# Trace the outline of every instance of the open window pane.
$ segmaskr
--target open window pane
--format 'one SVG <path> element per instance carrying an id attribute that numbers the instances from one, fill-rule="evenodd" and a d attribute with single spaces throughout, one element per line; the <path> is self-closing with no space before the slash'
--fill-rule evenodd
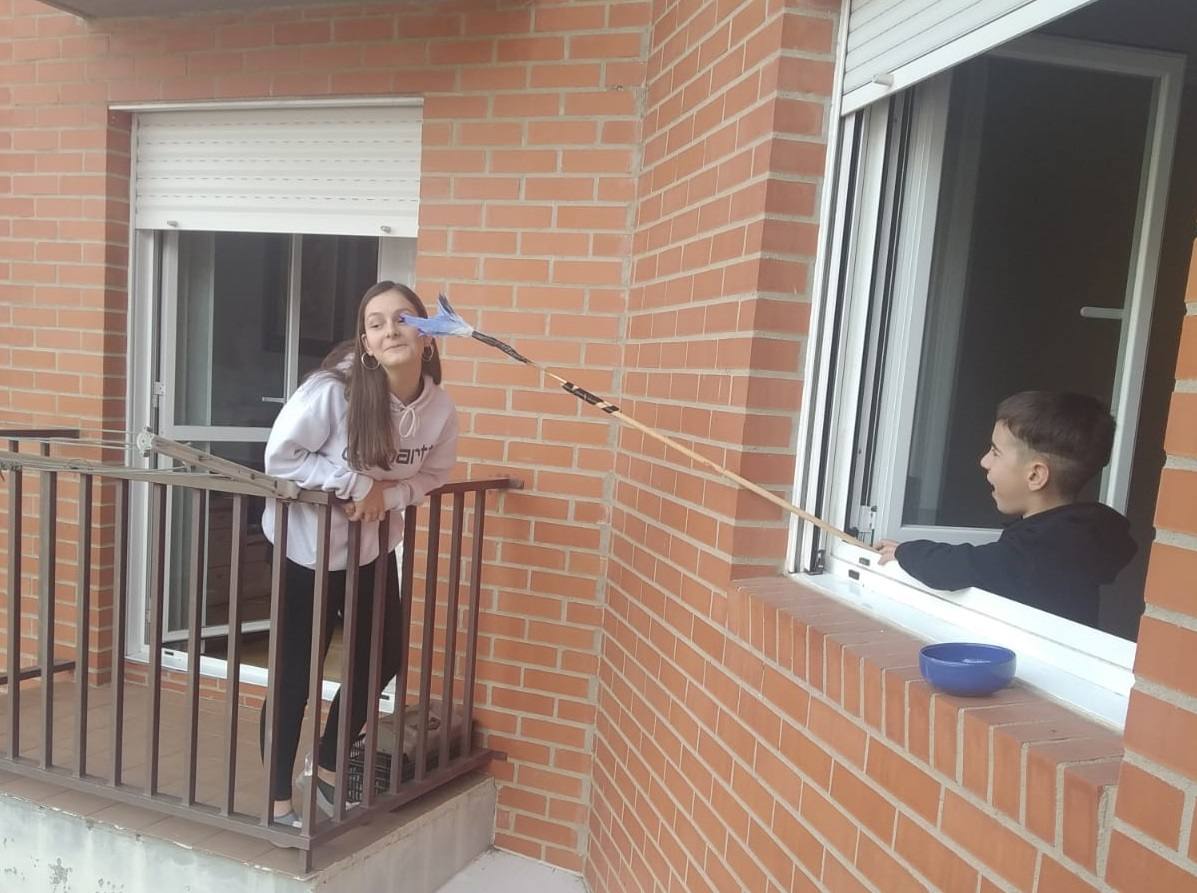
<path id="1" fill-rule="evenodd" d="M 996 528 L 1002 523 L 977 462 L 989 443 L 994 408 L 1006 396 L 1027 389 L 1078 391 L 1112 402 L 1120 355 L 1123 320 L 1082 308 L 1123 309 L 1126 300 L 1153 87 L 1147 78 L 1010 59 L 981 58 L 954 71 L 943 157 L 943 171 L 901 523 L 964 528 Z M 1099 498 L 1097 480 L 1081 498 Z"/>
<path id="2" fill-rule="evenodd" d="M 291 236 L 273 234 L 209 232 L 182 232 L 178 234 L 177 333 L 173 349 L 166 356 L 175 363 L 174 425 L 269 427 L 278 411 L 277 403 L 262 400 L 283 394 L 286 364 L 284 345 L 286 326 Z"/>
<path id="3" fill-rule="evenodd" d="M 1142 484 L 1163 453 L 1162 415 L 1139 409 L 1168 399 L 1175 326 L 1152 326 L 1153 313 L 1170 311 L 1156 302 L 1157 273 L 1174 281 L 1192 232 L 1177 213 L 1166 219 L 1172 148 L 1183 109 L 1176 92 L 1183 65 L 1175 56 L 1037 34 L 1005 46 L 863 111 L 852 124 L 862 134 L 843 199 L 851 202 L 840 291 L 843 303 L 820 336 L 841 351 L 827 396 L 826 516 L 869 543 L 883 539 L 978 545 L 995 541 L 1014 518 L 998 514 L 980 460 L 988 446 L 998 403 L 1023 389 L 1090 393 L 1111 407 L 1117 426 L 1111 462 L 1077 499 L 1102 502 L 1127 516 L 1141 555 L 1150 545 L 1155 486 Z M 1133 639 L 1143 604 L 1143 568 L 1133 562 L 1097 591 L 1095 631 L 1066 616 L 1052 617 L 1055 594 L 999 585 L 999 593 L 984 592 L 976 574 L 949 596 L 925 604 L 951 605 L 980 630 L 991 622 L 1090 654 L 1101 664 L 1101 649 L 1124 655 L 1114 637 Z M 942 576 L 878 564 L 870 554 L 832 540 L 811 538 L 813 562 L 853 581 L 867 577 L 905 589 L 897 596 L 921 606 Z"/>
<path id="4" fill-rule="evenodd" d="M 353 337 L 357 307 L 364 292 L 377 281 L 378 255 L 378 239 L 366 237 L 317 235 L 304 235 L 302 241 L 300 296 L 299 362 L 299 379 L 320 365 L 324 358 L 337 343 Z"/>

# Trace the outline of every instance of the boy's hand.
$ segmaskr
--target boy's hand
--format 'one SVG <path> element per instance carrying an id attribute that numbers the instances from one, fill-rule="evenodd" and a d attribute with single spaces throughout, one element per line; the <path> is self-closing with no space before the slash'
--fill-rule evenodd
<path id="1" fill-rule="evenodd" d="M 896 560 L 896 549 L 900 544 L 891 540 L 883 540 L 880 544 L 880 555 L 879 564 L 884 565 Z"/>

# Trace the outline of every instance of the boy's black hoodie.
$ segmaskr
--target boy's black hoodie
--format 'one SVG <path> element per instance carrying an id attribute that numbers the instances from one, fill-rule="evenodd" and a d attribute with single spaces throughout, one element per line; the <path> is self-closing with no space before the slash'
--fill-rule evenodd
<path id="1" fill-rule="evenodd" d="M 1129 522 L 1117 512 L 1099 503 L 1076 503 L 1051 509 L 1017 521 L 1005 529 L 997 542 L 980 546 L 943 544 L 924 540 L 905 542 L 896 549 L 896 559 L 905 571 L 931 588 L 949 590 L 977 587 L 1090 626 L 1098 624 L 1098 586 L 1112 581 L 1138 550 L 1129 533 Z"/>

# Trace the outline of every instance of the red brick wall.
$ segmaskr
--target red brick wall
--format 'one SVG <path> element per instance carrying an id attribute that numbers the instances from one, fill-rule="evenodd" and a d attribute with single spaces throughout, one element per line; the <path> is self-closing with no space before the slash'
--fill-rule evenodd
<path id="1" fill-rule="evenodd" d="M 792 481 L 802 351 L 809 313 L 811 268 L 816 250 L 817 211 L 834 68 L 833 43 L 839 2 L 655 3 L 649 54 L 643 161 L 638 198 L 623 396 L 624 408 L 746 476 L 785 493 Z M 729 579 L 754 569 L 776 571 L 785 552 L 786 520 L 779 511 L 632 432 L 623 431 L 620 442 L 601 684 L 588 878 L 595 890 L 765 890 L 764 868 L 781 855 L 774 838 L 789 834 L 768 815 L 750 823 L 741 803 L 776 790 L 770 777 L 756 778 L 754 730 L 736 712 L 741 682 L 735 677 L 756 659 L 726 639 Z"/>
<path id="2" fill-rule="evenodd" d="M 1171 405 L 1165 443 L 1168 459 L 1162 478 L 1156 517 L 1157 538 L 1150 557 L 1145 614 L 1141 623 L 1136 661 L 1136 687 L 1131 697 L 1125 736 L 1126 758 L 1121 771 L 1109 857 L 1108 881 L 1113 889 L 1129 892 L 1147 889 L 1197 891 L 1197 836 L 1194 832 L 1194 805 L 1197 800 L 1197 677 L 1197 513 L 1197 253 L 1190 268 L 1186 299 L 1188 312 L 1184 320 L 1176 371 L 1176 386 Z"/>
<path id="3" fill-rule="evenodd" d="M 774 572 L 783 553 L 782 519 L 758 502 L 636 436 L 621 434 L 602 666 L 588 880 L 595 891 L 1025 891 L 1029 893 L 1195 890 L 1194 785 L 1197 702 L 1192 585 L 1197 528 L 1192 497 L 1194 329 L 1187 325 L 1169 436 L 1170 460 L 1158 520 L 1168 546 L 1157 546 L 1135 691 L 1125 738 L 1021 687 L 986 700 L 954 699 L 932 692 L 917 675 L 917 641 L 823 596 L 774 577 L 731 583 L 754 565 Z M 789 484 L 808 265 L 813 257 L 833 28 L 839 4 L 655 4 L 629 318 L 624 405 L 719 460 L 744 461 L 750 477 L 783 489 Z M 755 131 L 758 114 L 773 127 Z"/>
<path id="4" fill-rule="evenodd" d="M 0 406 L 3 420 L 47 425 L 77 418 L 88 426 L 119 429 L 125 425 L 129 114 L 107 112 L 110 102 L 395 94 L 424 95 L 424 149 L 417 289 L 428 295 L 443 287 L 467 316 L 600 393 L 617 389 L 638 155 L 647 3 L 634 0 L 531 4 L 489 0 L 295 8 L 159 19 L 82 21 L 29 0 L 0 0 Z M 543 390 L 537 376 L 477 344 L 446 344 L 446 378 L 462 412 L 461 473 L 477 476 L 500 472 L 524 478 L 527 490 L 502 497 L 487 529 L 501 543 L 488 575 L 477 703 L 492 744 L 510 756 L 492 769 L 502 782 L 497 840 L 503 846 L 580 870 L 585 843 L 613 439 L 608 421 L 566 394 Z M 34 631 L 36 545 L 26 537 L 26 627 Z M 63 617 L 74 607 L 72 555 L 64 549 L 58 598 Z M 96 623 L 112 624 L 102 595 Z M 107 647 L 111 630 L 101 629 L 98 646 Z M 64 518 L 76 510 L 64 492 Z M 96 562 L 111 565 L 110 547 Z"/>
<path id="5" fill-rule="evenodd" d="M 463 474 L 516 473 L 529 489 L 503 497 L 488 529 L 498 548 L 488 575 L 478 698 L 490 742 L 512 756 L 493 770 L 501 780 L 498 844 L 584 872 L 594 891 L 939 890 L 973 893 L 1194 890 L 1197 702 L 1192 585 L 1197 549 L 1193 472 L 1197 451 L 1197 330 L 1189 313 L 1183 338 L 1138 671 L 1125 740 L 1021 688 L 982 702 L 936 696 L 916 677 L 914 641 L 819 595 L 772 578 L 784 553 L 785 521 L 775 510 L 540 384 L 536 376 L 473 344 L 447 344 L 447 378 L 463 412 Z M 839 0 L 667 2 L 473 2 L 298 9 L 86 24 L 28 0 L 0 0 L 0 417 L 10 421 L 124 426 L 129 116 L 107 113 L 108 102 L 410 93 L 425 95 L 425 152 L 417 288 L 445 289 L 472 319 L 717 460 L 783 493 L 790 485 Z M 74 606 L 69 549 L 64 549 L 60 612 Z M 99 544 L 98 572 L 111 565 L 111 549 Z M 74 511 L 65 485 L 64 519 Z"/>

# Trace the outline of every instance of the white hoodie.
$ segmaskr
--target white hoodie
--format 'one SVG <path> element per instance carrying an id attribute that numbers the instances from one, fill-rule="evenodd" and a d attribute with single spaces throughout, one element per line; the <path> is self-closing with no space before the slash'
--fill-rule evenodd
<path id="1" fill-rule="evenodd" d="M 445 482 L 456 461 L 458 426 L 455 405 L 447 392 L 425 375 L 421 395 L 408 406 L 391 395 L 391 409 L 396 451 L 388 469 L 374 468 L 359 472 L 348 467 L 347 402 L 344 385 L 328 373 L 317 373 L 302 384 L 282 408 L 273 426 L 265 451 L 265 470 L 268 474 L 297 482 L 303 488 L 331 491 L 342 499 L 358 501 L 367 495 L 374 481 L 399 482 L 386 490 L 385 506 L 390 510 L 388 551 L 393 551 L 403 537 L 403 509 L 418 502 Z M 309 568 L 315 567 L 318 507 L 298 501 L 291 504 L 287 534 L 287 558 Z M 330 571 L 347 568 L 348 520 L 343 510 L 334 506 L 330 534 Z M 359 566 L 374 560 L 378 554 L 378 523 L 362 523 Z M 268 499 L 262 520 L 264 533 L 273 544 L 275 540 L 275 502 Z"/>

